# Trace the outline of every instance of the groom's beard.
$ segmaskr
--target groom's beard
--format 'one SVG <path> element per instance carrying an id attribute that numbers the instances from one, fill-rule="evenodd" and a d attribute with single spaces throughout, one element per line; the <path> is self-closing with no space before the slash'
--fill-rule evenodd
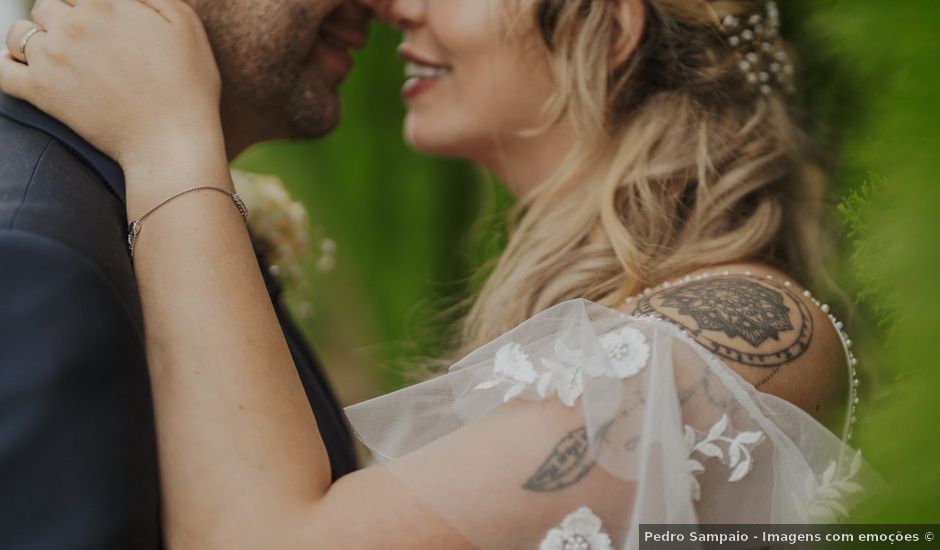
<path id="1" fill-rule="evenodd" d="M 199 9 L 205 23 L 218 60 L 227 96 L 239 104 L 237 109 L 264 123 L 254 125 L 258 135 L 239 136 L 240 140 L 255 141 L 284 137 L 301 138 L 319 137 L 332 131 L 339 122 L 341 110 L 337 89 L 339 80 L 324 73 L 319 63 L 317 51 L 318 30 L 323 18 L 322 7 L 316 0 L 238 0 L 229 3 L 210 0 Z"/>
<path id="2" fill-rule="evenodd" d="M 235 96 L 246 102 L 246 106 L 273 125 L 278 125 L 283 134 L 273 137 L 304 138 L 320 137 L 332 131 L 340 121 L 341 104 L 337 89 L 342 80 L 325 75 L 315 53 L 306 43 L 306 51 L 281 52 L 279 57 L 254 70 L 251 78 L 226 82 Z"/>

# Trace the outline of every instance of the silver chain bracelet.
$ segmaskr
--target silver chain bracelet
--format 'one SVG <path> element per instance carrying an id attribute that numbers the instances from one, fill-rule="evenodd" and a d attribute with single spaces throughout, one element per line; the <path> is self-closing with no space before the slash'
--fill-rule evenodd
<path id="1" fill-rule="evenodd" d="M 127 241 L 131 258 L 133 259 L 137 241 L 141 231 L 143 220 L 168 203 L 175 199 L 192 192 L 207 190 L 217 191 L 228 195 L 233 201 L 239 210 L 247 225 L 248 217 L 248 209 L 244 202 L 238 194 L 228 190 L 212 186 L 197 186 L 179 192 L 161 202 L 139 217 L 131 222 L 128 226 L 128 237 Z"/>

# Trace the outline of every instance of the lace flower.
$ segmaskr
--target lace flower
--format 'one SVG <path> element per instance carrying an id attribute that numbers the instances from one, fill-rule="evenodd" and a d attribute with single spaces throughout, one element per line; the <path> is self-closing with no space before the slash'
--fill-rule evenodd
<path id="1" fill-rule="evenodd" d="M 619 331 L 606 334 L 600 338 L 600 342 L 609 359 L 614 370 L 613 375 L 620 379 L 624 379 L 636 374 L 646 366 L 650 355 L 650 348 L 644 335 L 639 331 L 630 327 L 625 327 Z"/>
<path id="2" fill-rule="evenodd" d="M 582 507 L 566 517 L 559 528 L 554 528 L 549 531 L 539 546 L 539 550 L 612 550 L 613 548 L 610 537 L 602 531 L 602 522 L 588 507 Z"/>
<path id="3" fill-rule="evenodd" d="M 564 336 L 555 340 L 554 351 L 557 360 L 544 358 L 540 361 L 545 370 L 539 377 L 537 392 L 539 397 L 543 399 L 556 392 L 560 400 L 568 407 L 572 407 L 584 391 L 583 361 L 581 352 L 570 348 L 566 345 Z"/>
<path id="4" fill-rule="evenodd" d="M 520 394 L 530 384 L 536 380 L 537 375 L 528 356 L 518 343 L 512 342 L 497 350 L 494 359 L 494 379 L 476 385 L 475 389 L 480 390 L 490 389 L 505 383 L 509 385 L 503 399 L 507 402 Z"/>
<path id="5" fill-rule="evenodd" d="M 565 336 L 557 338 L 554 343 L 554 358 L 541 358 L 537 371 L 519 344 L 513 342 L 504 346 L 496 353 L 493 372 L 494 378 L 474 387 L 480 390 L 491 389 L 506 383 L 510 386 L 503 399 L 507 402 L 524 391 L 527 386 L 537 381 L 535 389 L 539 398 L 543 399 L 556 394 L 567 407 L 572 407 L 585 391 L 585 376 L 593 378 L 604 376 L 626 379 L 646 367 L 650 354 L 650 349 L 643 334 L 636 329 L 625 327 L 619 331 L 606 334 L 599 340 L 610 362 L 609 366 L 602 361 L 586 361 L 582 352 L 567 345 Z"/>
<path id="6" fill-rule="evenodd" d="M 606 334 L 600 338 L 600 343 L 610 362 L 611 368 L 594 361 L 585 361 L 581 351 L 569 348 L 566 344 L 564 337 L 556 339 L 554 347 L 556 359 L 541 359 L 542 364 L 546 370 L 539 378 L 537 389 L 539 397 L 544 398 L 556 392 L 560 400 L 568 407 L 573 406 L 583 393 L 585 388 L 585 375 L 594 378 L 604 376 L 625 379 L 637 373 L 645 367 L 649 359 L 650 349 L 643 334 L 636 329 L 625 327 L 619 331 Z"/>
<path id="7" fill-rule="evenodd" d="M 549 370 L 540 376 L 537 388 L 539 396 L 543 399 L 551 394 L 551 389 L 557 392 L 559 398 L 567 407 L 572 407 L 584 391 L 584 381 L 581 368 L 576 365 L 546 359 L 542 359 L 542 365 Z"/>

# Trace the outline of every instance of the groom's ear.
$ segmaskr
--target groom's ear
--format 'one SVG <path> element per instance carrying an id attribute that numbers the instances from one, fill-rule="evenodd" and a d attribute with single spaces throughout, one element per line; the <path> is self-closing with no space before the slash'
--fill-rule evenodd
<path id="1" fill-rule="evenodd" d="M 645 30 L 646 24 L 646 6 L 643 0 L 612 0 L 616 5 L 614 14 L 616 27 L 610 52 L 610 70 L 613 71 L 627 62 L 636 50 Z"/>

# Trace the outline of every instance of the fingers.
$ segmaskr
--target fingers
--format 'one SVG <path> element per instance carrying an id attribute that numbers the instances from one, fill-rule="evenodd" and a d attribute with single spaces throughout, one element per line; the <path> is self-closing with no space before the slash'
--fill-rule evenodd
<path id="1" fill-rule="evenodd" d="M 29 89 L 29 68 L 15 59 L 8 50 L 0 52 L 0 92 L 19 98 L 26 99 L 27 93 Z"/>
<path id="2" fill-rule="evenodd" d="M 31 17 L 34 22 L 44 28 L 50 28 L 75 5 L 73 0 L 37 0 L 31 13 Z"/>
<path id="3" fill-rule="evenodd" d="M 21 20 L 14 23 L 8 32 L 6 38 L 6 47 L 13 59 L 22 63 L 26 63 L 31 50 L 35 49 L 37 44 L 45 37 L 45 31 L 39 26 L 29 21 L 23 21 Z"/>

